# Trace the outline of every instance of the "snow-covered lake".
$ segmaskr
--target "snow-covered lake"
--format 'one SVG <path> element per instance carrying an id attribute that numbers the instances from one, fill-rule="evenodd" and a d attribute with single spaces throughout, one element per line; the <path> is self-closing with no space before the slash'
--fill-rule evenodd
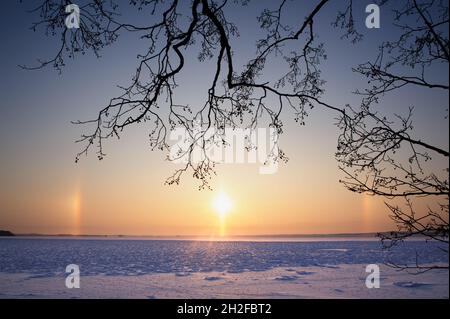
<path id="1" fill-rule="evenodd" d="M 442 254 L 436 244 L 419 241 L 409 241 L 390 251 L 382 250 L 379 240 L 355 240 L 329 239 L 293 241 L 210 241 L 126 239 L 14 237 L 0 239 L 0 298 L 108 298 L 259 298 L 449 298 L 448 270 L 435 270 L 420 274 L 412 274 L 387 267 L 383 263 L 415 264 L 417 256 L 421 263 L 433 263 L 448 264 L 448 255 Z M 68 264 L 79 265 L 81 278 L 79 290 L 65 288 L 65 269 Z M 368 289 L 365 284 L 367 264 L 376 264 L 380 266 L 380 288 Z"/>

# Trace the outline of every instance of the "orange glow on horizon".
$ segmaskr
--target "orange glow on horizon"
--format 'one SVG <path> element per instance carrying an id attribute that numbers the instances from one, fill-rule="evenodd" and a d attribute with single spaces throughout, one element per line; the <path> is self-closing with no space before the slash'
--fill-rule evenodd
<path id="1" fill-rule="evenodd" d="M 73 223 L 74 235 L 79 235 L 82 233 L 81 230 L 81 193 L 79 189 L 77 189 L 71 200 L 71 209 L 73 216 Z"/>
<path id="2" fill-rule="evenodd" d="M 219 236 L 221 237 L 225 237 L 226 233 L 226 218 L 232 208 L 232 202 L 228 196 L 222 191 L 214 198 L 213 203 L 213 207 L 218 216 L 219 220 Z"/>

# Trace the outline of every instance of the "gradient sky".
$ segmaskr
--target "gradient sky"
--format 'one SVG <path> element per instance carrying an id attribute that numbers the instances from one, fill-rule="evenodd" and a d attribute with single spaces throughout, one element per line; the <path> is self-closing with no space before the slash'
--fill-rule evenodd
<path id="1" fill-rule="evenodd" d="M 121 139 L 108 141 L 105 146 L 107 157 L 101 162 L 92 154 L 75 165 L 74 159 L 81 146 L 74 143 L 84 128 L 70 124 L 72 120 L 92 118 L 111 98 L 122 93 L 115 85 L 127 85 L 135 69 L 136 55 L 144 49 L 143 43 L 130 36 L 121 37 L 117 43 L 103 51 L 100 60 L 88 54 L 68 61 L 61 75 L 51 67 L 33 72 L 19 69 L 18 64 L 32 65 L 37 58 L 51 58 L 59 43 L 57 38 L 46 38 L 41 31 L 33 32 L 28 28 L 37 17 L 25 12 L 35 4 L 8 1 L 2 4 L 0 24 L 0 82 L 0 228 L 19 233 L 45 233 L 155 235 L 217 235 L 220 220 L 212 207 L 212 201 L 219 192 L 224 191 L 232 201 L 232 209 L 226 220 L 226 233 L 230 235 L 369 232 L 393 229 L 382 199 L 348 192 L 338 181 L 342 177 L 334 157 L 339 130 L 333 125 L 336 114 L 317 108 L 311 111 L 305 127 L 298 127 L 288 112 L 284 114 L 285 132 L 280 143 L 290 159 L 287 164 L 281 164 L 277 174 L 260 176 L 257 164 L 225 164 L 218 167 L 218 176 L 212 181 L 213 191 L 198 191 L 198 182 L 186 174 L 180 186 L 165 186 L 164 181 L 175 169 L 175 165 L 164 160 L 166 153 L 150 150 L 148 146 L 149 127 L 142 125 L 131 127 L 123 133 Z M 381 29 L 366 30 L 364 26 L 364 7 L 372 1 L 357 1 L 354 14 L 357 27 L 365 36 L 364 41 L 356 45 L 340 39 L 340 31 L 330 26 L 342 1 L 334 1 L 320 14 L 315 24 L 320 41 L 325 42 L 328 58 L 322 65 L 323 78 L 327 80 L 325 100 L 337 105 L 360 101 L 350 92 L 365 85 L 358 74 L 351 73 L 351 67 L 375 58 L 379 42 L 395 35 L 390 12 L 382 11 Z M 416 105 L 415 122 L 416 133 L 448 149 L 448 120 L 444 119 L 448 95 L 438 92 L 434 94 L 413 88 L 387 96 L 380 107 L 389 114 L 403 111 L 410 105 Z M 256 1 L 248 7 L 230 13 L 229 18 L 240 27 L 241 37 L 232 41 L 236 66 L 242 65 L 255 51 L 254 44 L 259 34 L 256 16 L 269 1 Z M 186 55 L 187 64 L 181 76 L 177 96 L 185 103 L 195 104 L 204 99 L 205 89 L 211 78 L 211 63 L 200 64 L 195 61 L 198 51 L 193 50 Z M 295 1 L 286 18 L 295 21 L 303 18 L 315 1 Z M 433 70 L 433 77 L 448 80 L 448 70 Z M 272 65 L 265 71 L 269 76 L 278 65 Z"/>

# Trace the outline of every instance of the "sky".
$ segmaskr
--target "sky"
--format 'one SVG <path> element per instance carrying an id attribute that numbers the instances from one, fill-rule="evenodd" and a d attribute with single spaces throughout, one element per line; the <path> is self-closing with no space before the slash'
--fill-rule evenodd
<path id="1" fill-rule="evenodd" d="M 45 37 L 42 31 L 31 32 L 30 25 L 39 17 L 26 12 L 38 1 L 10 1 L 2 4 L 0 24 L 0 95 L 0 228 L 20 233 L 65 234 L 108 234 L 168 236 L 185 235 L 212 236 L 220 235 L 299 234 L 373 232 L 394 229 L 384 204 L 384 199 L 350 192 L 338 182 L 343 176 L 334 157 L 339 132 L 334 124 L 336 115 L 318 107 L 311 111 L 305 126 L 299 127 L 288 112 L 283 115 L 285 130 L 280 142 L 289 159 L 288 163 L 281 164 L 276 174 L 266 175 L 258 174 L 259 164 L 220 164 L 211 183 L 213 190 L 198 190 L 198 182 L 186 173 L 180 185 L 166 186 L 164 182 L 176 168 L 175 164 L 165 161 L 166 153 L 150 150 L 148 136 L 151 128 L 144 125 L 129 127 L 118 140 L 110 140 L 105 144 L 106 158 L 99 162 L 94 153 L 75 164 L 75 156 L 81 146 L 75 142 L 85 128 L 69 123 L 75 120 L 93 118 L 109 99 L 122 93 L 116 85 L 128 85 L 137 63 L 136 55 L 145 49 L 145 43 L 132 36 L 123 36 L 112 46 L 105 49 L 99 59 L 90 54 L 67 61 L 61 75 L 51 67 L 35 71 L 22 70 L 18 65 L 32 65 L 38 58 L 45 59 L 55 54 L 59 38 Z M 343 1 L 334 1 L 318 17 L 316 25 L 320 41 L 324 42 L 328 57 L 321 65 L 323 76 L 327 81 L 324 99 L 339 105 L 360 101 L 351 92 L 365 84 L 357 74 L 350 72 L 353 66 L 376 58 L 379 42 L 395 34 L 390 13 L 381 11 L 381 29 L 364 28 L 365 7 L 371 1 L 358 1 L 354 10 L 356 25 L 366 38 L 356 45 L 340 39 L 340 32 L 330 25 Z M 384 98 L 380 108 L 391 114 L 403 111 L 409 106 L 416 105 L 415 132 L 448 149 L 448 124 L 445 107 L 448 96 L 415 89 L 406 89 Z M 259 34 L 256 16 L 265 6 L 274 5 L 269 1 L 259 1 L 239 10 L 230 10 L 229 17 L 238 27 L 242 36 L 232 40 L 236 66 L 242 65 L 255 51 L 255 42 Z M 211 77 L 212 64 L 196 62 L 197 51 L 186 52 L 186 66 L 180 76 L 177 97 L 185 103 L 195 104 L 202 100 Z M 314 2 L 294 1 L 286 18 L 293 21 L 304 18 Z M 226 194 L 230 207 L 228 214 L 221 217 L 213 205 L 220 194 Z M 448 82 L 448 70 L 434 70 L 432 76 Z M 269 75 L 279 67 L 274 63 L 265 71 Z M 134 12 L 125 10 L 124 17 L 133 16 Z"/>

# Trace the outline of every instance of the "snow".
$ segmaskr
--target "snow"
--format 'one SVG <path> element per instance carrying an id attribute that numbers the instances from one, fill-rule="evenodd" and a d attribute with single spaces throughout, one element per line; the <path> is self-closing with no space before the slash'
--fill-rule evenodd
<path id="1" fill-rule="evenodd" d="M 386 266 L 385 261 L 394 261 L 409 264 L 415 263 L 416 251 L 422 262 L 448 265 L 448 255 L 440 253 L 437 245 L 418 241 L 408 242 L 391 252 L 383 251 L 378 241 L 345 241 L 277 242 L 210 242 L 206 241 L 98 239 L 24 238 L 0 239 L 0 298 L 449 298 L 449 270 L 434 270 L 421 274 L 413 274 Z M 69 289 L 65 287 L 65 267 L 69 264 L 80 265 L 81 276 L 79 289 Z M 367 264 L 376 264 L 380 266 L 380 288 L 368 289 L 365 284 Z"/>

